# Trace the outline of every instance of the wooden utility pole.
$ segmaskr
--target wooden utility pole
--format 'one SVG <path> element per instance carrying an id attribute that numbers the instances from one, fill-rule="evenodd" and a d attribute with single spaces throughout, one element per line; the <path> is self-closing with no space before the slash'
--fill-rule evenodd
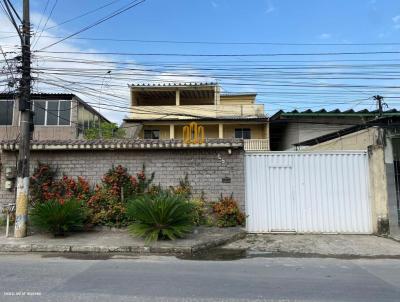
<path id="1" fill-rule="evenodd" d="M 19 150 L 17 166 L 17 186 L 15 230 L 14 237 L 19 238 L 25 237 L 27 234 L 28 202 L 30 174 L 29 176 L 30 154 L 31 124 L 31 72 L 30 19 L 30 0 L 23 0 L 22 40 L 22 76 L 20 82 L 19 100 L 20 122 L 20 129 Z"/>

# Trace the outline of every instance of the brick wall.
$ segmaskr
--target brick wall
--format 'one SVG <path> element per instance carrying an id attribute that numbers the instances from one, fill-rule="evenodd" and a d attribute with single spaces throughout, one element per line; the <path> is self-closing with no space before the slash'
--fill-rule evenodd
<path id="1" fill-rule="evenodd" d="M 244 210 L 244 154 L 242 149 L 231 149 L 231 154 L 228 153 L 228 149 L 196 149 L 142 150 L 128 150 L 96 151 L 92 150 L 82 151 L 67 150 L 63 151 L 31 151 L 31 173 L 37 164 L 38 160 L 58 168 L 60 175 L 77 176 L 82 176 L 89 180 L 91 184 L 97 183 L 112 165 L 124 165 L 130 173 L 134 174 L 141 169 L 143 163 L 145 163 L 147 172 L 155 172 L 155 178 L 154 183 L 164 186 L 177 185 L 187 172 L 195 195 L 199 196 L 203 190 L 208 199 L 216 200 L 222 193 L 226 195 L 233 193 Z M 15 152 L 3 151 L 0 159 L 2 164 L 0 198 L 0 204 L 8 202 L 14 198 L 14 192 L 10 192 L 4 189 L 4 166 L 15 165 Z M 221 180 L 227 177 L 231 179 L 231 183 L 226 183 Z"/>

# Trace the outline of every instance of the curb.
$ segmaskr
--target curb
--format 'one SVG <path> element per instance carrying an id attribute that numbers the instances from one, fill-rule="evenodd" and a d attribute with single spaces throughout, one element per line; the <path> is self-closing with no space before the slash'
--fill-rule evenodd
<path id="1" fill-rule="evenodd" d="M 273 252 L 261 252 L 251 251 L 247 256 L 247 258 L 256 258 L 260 257 L 275 258 L 327 258 L 347 260 L 368 259 L 400 259 L 400 254 L 378 254 L 374 255 L 366 254 L 332 254 L 310 253 L 288 252 L 278 252 L 280 251 Z"/>
<path id="2" fill-rule="evenodd" d="M 218 238 L 213 240 L 211 240 L 205 243 L 200 243 L 193 246 L 192 245 L 191 253 L 196 253 L 202 251 L 220 246 L 226 244 L 245 238 L 247 233 L 245 231 L 241 230 L 239 232 L 222 238 Z"/>
<path id="3" fill-rule="evenodd" d="M 191 246 L 157 246 L 157 244 L 152 246 L 104 246 L 82 245 L 70 245 L 38 244 L 34 243 L 30 244 L 0 244 L 0 253 L 42 252 L 57 253 L 122 253 L 145 254 L 166 254 L 170 255 L 179 254 L 190 254 L 209 249 L 244 238 L 247 234 L 241 230 L 239 232 L 232 234 L 198 243 Z"/>

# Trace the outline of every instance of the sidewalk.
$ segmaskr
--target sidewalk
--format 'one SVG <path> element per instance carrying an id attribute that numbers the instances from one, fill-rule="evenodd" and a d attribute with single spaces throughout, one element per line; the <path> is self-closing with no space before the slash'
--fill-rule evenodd
<path id="1" fill-rule="evenodd" d="M 215 247 L 243 238 L 245 234 L 243 230 L 239 228 L 213 228 L 199 227 L 191 234 L 184 239 L 180 239 L 173 241 L 159 241 L 146 246 L 143 240 L 130 236 L 125 229 L 119 230 L 94 231 L 78 233 L 74 233 L 66 237 L 60 238 L 55 238 L 50 235 L 44 234 L 36 234 L 23 238 L 17 239 L 12 237 L 6 238 L 3 231 L 0 237 L 0 252 L 64 252 L 87 253 L 136 253 L 141 254 L 145 253 L 164 254 L 183 254 L 192 253 Z"/>
<path id="2" fill-rule="evenodd" d="M 246 249 L 249 256 L 265 255 L 276 256 L 311 257 L 355 258 L 396 258 L 400 259 L 400 243 L 390 239 L 369 235 L 313 235 L 309 234 L 305 235 L 281 234 L 249 234 L 244 238 L 223 246 L 224 249 Z"/>

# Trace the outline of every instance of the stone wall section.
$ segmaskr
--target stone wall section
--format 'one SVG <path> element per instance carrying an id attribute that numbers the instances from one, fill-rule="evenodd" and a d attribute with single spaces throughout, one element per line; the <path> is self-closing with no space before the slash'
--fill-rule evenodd
<path id="1" fill-rule="evenodd" d="M 245 188 L 244 169 L 244 149 L 232 149 L 216 148 L 214 149 L 200 149 L 192 150 L 188 149 L 150 150 L 111 150 L 105 151 L 89 150 L 31 151 L 31 174 L 39 161 L 58 168 L 59 177 L 65 175 L 77 177 L 82 176 L 93 185 L 100 182 L 102 176 L 113 166 L 121 165 L 127 168 L 130 174 L 136 174 L 145 163 L 147 173 L 155 172 L 154 184 L 159 184 L 164 187 L 179 185 L 179 179 L 184 178 L 187 172 L 195 196 L 199 196 L 203 192 L 208 200 L 217 200 L 221 194 L 228 195 L 232 193 L 244 211 L 244 192 Z M 5 204 L 13 201 L 15 193 L 4 189 L 5 182 L 4 167 L 16 165 L 16 152 L 4 151 L 0 155 L 1 173 L 0 204 Z"/>

